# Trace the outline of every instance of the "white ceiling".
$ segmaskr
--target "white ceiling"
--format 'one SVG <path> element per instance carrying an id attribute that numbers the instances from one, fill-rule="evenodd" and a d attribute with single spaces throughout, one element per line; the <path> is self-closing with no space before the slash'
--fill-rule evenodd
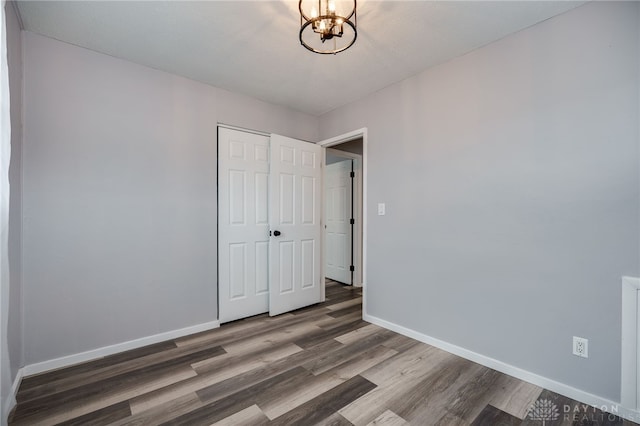
<path id="1" fill-rule="evenodd" d="M 299 44 L 298 35 L 300 22 L 296 0 L 278 1 L 19 1 L 18 6 L 26 30 L 236 92 L 312 114 L 318 115 L 355 100 L 414 74 L 578 6 L 585 2 L 562 1 L 385 1 L 359 0 L 357 12 L 358 39 L 353 47 L 337 55 L 320 55 L 309 52 Z"/>

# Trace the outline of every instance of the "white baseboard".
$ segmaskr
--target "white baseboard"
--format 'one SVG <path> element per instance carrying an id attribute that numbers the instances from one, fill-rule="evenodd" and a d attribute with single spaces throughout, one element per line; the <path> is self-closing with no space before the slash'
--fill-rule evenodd
<path id="1" fill-rule="evenodd" d="M 8 416 L 16 404 L 16 396 L 21 382 L 24 374 L 24 368 L 20 368 L 17 372 L 14 380 L 9 394 L 6 398 L 4 402 L 3 409 L 4 407 L 3 415 Z"/>
<path id="2" fill-rule="evenodd" d="M 620 404 L 575 388 L 571 386 L 553 380 L 489 357 L 432 337 L 374 316 L 364 313 L 362 318 L 366 321 L 406 336 L 490 368 L 565 396 L 575 400 L 598 408 L 605 412 L 612 413 L 631 421 L 640 422 L 640 411 L 622 407 Z"/>
<path id="3" fill-rule="evenodd" d="M 15 396 L 17 393 L 23 377 L 24 377 L 24 368 L 20 368 L 17 373 L 11 388 L 11 395 Z"/>
<path id="4" fill-rule="evenodd" d="M 100 358 L 125 351 L 161 342 L 212 329 L 218 328 L 220 325 L 219 321 L 213 321 L 166 332 L 133 340 L 104 347 L 76 354 L 66 356 L 38 363 L 27 365 L 22 369 L 24 376 L 28 376 L 45 372 Z"/>

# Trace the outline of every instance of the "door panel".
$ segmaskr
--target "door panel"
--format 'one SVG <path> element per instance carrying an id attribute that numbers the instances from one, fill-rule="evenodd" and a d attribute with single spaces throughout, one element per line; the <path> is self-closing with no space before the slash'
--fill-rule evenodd
<path id="1" fill-rule="evenodd" d="M 230 274 L 230 300 L 247 297 L 247 290 L 246 271 L 247 267 L 246 262 L 246 258 L 247 252 L 245 243 L 229 244 Z"/>
<path id="2" fill-rule="evenodd" d="M 229 215 L 230 219 L 229 223 L 232 225 L 246 225 L 245 218 L 246 218 L 245 203 L 246 198 L 245 175 L 246 175 L 245 171 L 233 170 L 229 170 L 229 208 L 230 210 Z"/>
<path id="3" fill-rule="evenodd" d="M 268 241 L 260 241 L 255 243 L 256 245 L 255 251 L 256 255 L 256 263 L 255 267 L 256 279 L 256 295 L 268 294 L 269 290 L 269 285 L 268 280 L 269 274 Z"/>
<path id="4" fill-rule="evenodd" d="M 302 270 L 301 275 L 301 284 L 304 289 L 314 286 L 315 269 L 316 265 L 314 261 L 315 259 L 315 247 L 316 241 L 312 240 L 302 240 L 301 243 L 301 249 L 302 253 L 301 258 L 301 266 Z"/>
<path id="5" fill-rule="evenodd" d="M 292 292 L 294 288 L 294 277 L 295 273 L 294 269 L 295 261 L 294 257 L 295 243 L 292 241 L 277 241 L 277 245 L 279 249 L 279 263 L 278 268 L 273 269 L 279 269 L 279 279 L 280 277 L 279 293 L 283 294 Z"/>
<path id="6" fill-rule="evenodd" d="M 325 235 L 326 246 L 325 255 L 325 277 L 347 284 L 351 284 L 351 273 L 350 269 L 352 248 L 352 227 L 350 223 L 352 204 L 352 189 L 350 173 L 352 169 L 352 160 L 347 160 L 325 166 L 325 173 L 325 218 L 326 222 Z"/>
<path id="7" fill-rule="evenodd" d="M 271 181 L 270 206 L 271 230 L 280 232 L 280 236 L 272 235 L 270 242 L 270 280 L 272 284 L 269 294 L 269 310 L 271 316 L 320 302 L 322 298 L 322 281 L 320 263 L 321 217 L 320 200 L 322 176 L 321 159 L 322 148 L 317 145 L 277 135 L 271 135 L 271 154 L 270 175 Z"/>
<path id="8" fill-rule="evenodd" d="M 269 137 L 222 128 L 218 129 L 218 182 L 219 224 L 218 245 L 219 267 L 219 319 L 221 323 L 263 313 L 268 311 L 268 260 L 269 226 L 268 219 Z"/>
<path id="9" fill-rule="evenodd" d="M 264 173 L 256 172 L 255 177 L 255 185 L 256 191 L 255 195 L 256 215 L 256 225 L 264 225 L 268 226 L 268 189 L 269 177 L 268 173 Z"/>
<path id="10" fill-rule="evenodd" d="M 280 181 L 280 189 L 279 193 L 280 197 L 280 214 L 278 215 L 280 218 L 279 224 L 286 225 L 294 225 L 294 197 L 295 177 L 293 174 L 281 173 L 279 177 Z"/>
<path id="11" fill-rule="evenodd" d="M 316 200 L 315 187 L 316 189 L 316 179 L 308 176 L 301 176 L 302 194 L 302 205 L 301 224 L 306 225 L 313 225 L 315 222 Z"/>

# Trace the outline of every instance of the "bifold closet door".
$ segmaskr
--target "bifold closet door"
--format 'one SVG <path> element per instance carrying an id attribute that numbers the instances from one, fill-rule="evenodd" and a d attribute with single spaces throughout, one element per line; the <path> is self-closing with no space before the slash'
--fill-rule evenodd
<path id="1" fill-rule="evenodd" d="M 322 148 L 317 145 L 277 135 L 266 136 L 219 127 L 218 132 L 218 254 L 219 321 L 223 323 L 266 312 L 275 315 L 320 302 L 323 296 L 321 257 L 321 198 L 322 190 L 321 157 Z"/>
<path id="2" fill-rule="evenodd" d="M 219 320 L 223 323 L 269 311 L 269 255 L 269 218 L 268 214 L 269 168 L 269 137 L 220 127 L 218 131 L 218 200 Z"/>
<path id="3" fill-rule="evenodd" d="M 322 227 L 321 223 L 322 171 L 322 146 L 272 134 L 270 149 L 271 154 L 270 173 L 270 221 L 272 234 L 270 240 L 270 277 L 269 310 L 270 315 L 276 315 L 316 303 L 321 302 L 323 295 L 323 285 L 321 261 L 321 243 Z"/>

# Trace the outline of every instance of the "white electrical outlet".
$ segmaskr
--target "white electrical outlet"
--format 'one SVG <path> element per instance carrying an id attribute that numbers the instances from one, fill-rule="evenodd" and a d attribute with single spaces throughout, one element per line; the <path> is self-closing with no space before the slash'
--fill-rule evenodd
<path id="1" fill-rule="evenodd" d="M 587 358 L 588 358 L 588 339 L 583 338 L 579 337 L 573 336 L 573 354 L 580 357 Z"/>
<path id="2" fill-rule="evenodd" d="M 385 215 L 386 213 L 386 207 L 385 203 L 378 203 L 378 215 Z"/>

